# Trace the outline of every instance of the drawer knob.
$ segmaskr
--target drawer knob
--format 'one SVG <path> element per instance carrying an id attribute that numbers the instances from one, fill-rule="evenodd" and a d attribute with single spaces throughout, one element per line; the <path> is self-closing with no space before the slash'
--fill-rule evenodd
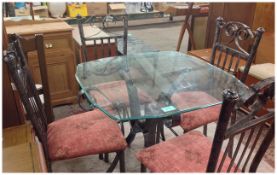
<path id="1" fill-rule="evenodd" d="M 51 43 L 46 43 L 45 46 L 48 50 L 48 48 L 53 48 L 53 44 Z"/>

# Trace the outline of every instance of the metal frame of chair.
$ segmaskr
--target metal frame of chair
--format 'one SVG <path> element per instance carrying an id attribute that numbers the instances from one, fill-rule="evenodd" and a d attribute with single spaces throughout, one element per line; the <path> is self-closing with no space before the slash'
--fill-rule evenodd
<path id="1" fill-rule="evenodd" d="M 258 117 L 255 115 L 262 109 L 264 109 L 268 100 L 274 98 L 274 93 L 275 81 L 273 77 L 259 82 L 250 88 L 250 92 L 239 97 L 237 92 L 228 89 L 223 92 L 223 102 L 213 141 L 211 146 L 210 155 L 207 161 L 206 172 L 221 172 L 224 165 L 224 171 L 231 172 L 229 171 L 235 172 L 239 171 L 244 172 L 248 171 L 255 173 L 265 153 L 274 137 L 274 109 L 267 109 L 268 113 Z M 246 108 L 248 112 L 242 113 L 238 116 L 241 107 Z M 149 150 L 147 150 L 147 156 L 150 151 L 153 153 L 152 157 L 156 157 L 156 160 L 160 160 L 154 154 L 153 150 Z M 238 137 L 238 141 L 235 147 L 233 140 L 236 135 Z M 227 145 L 223 150 L 223 142 L 228 141 Z M 270 129 L 265 126 L 267 122 L 270 122 Z M 146 171 L 146 167 L 142 164 L 141 170 Z M 264 129 L 266 130 L 263 139 L 261 136 Z M 234 146 L 234 153 L 230 155 L 229 152 L 232 151 Z M 167 151 L 168 159 L 170 159 L 170 153 Z M 236 118 L 235 122 L 231 122 L 232 118 Z M 260 145 L 258 146 L 258 140 L 261 139 Z M 182 139 L 177 137 L 176 136 L 175 140 Z M 225 162 L 228 156 L 229 161 Z M 241 143 L 246 143 L 243 147 Z M 166 141 L 161 144 L 165 145 Z M 193 147 L 188 150 L 193 150 Z M 256 148 L 256 153 L 253 152 Z M 240 158 L 238 156 L 240 151 Z M 147 161 L 151 162 L 153 161 L 149 160 Z M 185 166 L 185 162 L 184 164 L 181 166 Z"/>
<path id="2" fill-rule="evenodd" d="M 264 30 L 261 26 L 254 31 L 252 31 L 250 27 L 240 22 L 234 21 L 224 22 L 223 17 L 218 17 L 216 21 L 216 28 L 214 42 L 210 59 L 210 64 L 218 67 L 230 73 L 235 74 L 238 72 L 239 64 L 241 58 L 247 62 L 245 66 L 244 70 L 240 78 L 241 82 L 245 82 L 251 65 L 253 62 L 259 43 L 264 32 Z M 247 52 L 241 45 L 246 43 L 247 41 L 250 47 Z M 203 124 L 203 131 L 206 136 L 207 134 L 207 124 Z M 170 127 L 168 128 L 177 136 L 178 134 Z M 221 57 L 225 54 L 224 58 Z M 230 57 L 230 61 L 226 61 L 229 59 Z M 220 52 L 217 54 L 218 50 Z M 218 59 L 216 60 L 217 55 Z M 234 70 L 231 68 L 234 67 Z M 226 42 L 224 41 L 229 40 Z"/>
<path id="3" fill-rule="evenodd" d="M 7 64 L 12 79 L 18 91 L 29 118 L 30 119 L 36 134 L 42 144 L 43 149 L 48 171 L 52 171 L 51 166 L 48 148 L 47 135 L 48 122 L 47 121 L 47 114 L 44 109 L 45 108 L 42 104 L 41 99 L 40 101 L 38 90 L 37 90 L 30 71 L 27 64 L 24 52 L 22 47 L 22 43 L 20 43 L 20 37 L 13 35 L 8 51 L 4 51 L 4 60 Z M 116 157 L 112 163 L 107 171 L 112 172 L 116 166 L 119 160 L 120 164 L 120 171 L 125 172 L 124 150 L 116 152 Z M 33 46 L 37 44 L 40 45 L 39 47 L 43 46 L 43 35 L 37 35 L 30 41 L 36 41 L 32 44 L 25 48 L 25 51 L 32 50 Z M 40 61 L 45 64 L 45 59 Z M 44 57 L 38 57 L 43 59 Z M 25 42 L 23 39 L 23 43 Z M 45 69 L 42 70 L 46 71 Z"/>
<path id="4" fill-rule="evenodd" d="M 46 63 L 44 47 L 43 40 L 43 36 L 41 35 L 37 35 L 33 37 L 29 38 L 24 38 L 19 36 L 15 34 L 11 34 L 10 36 L 9 34 L 9 40 L 14 43 L 14 49 L 15 47 L 17 53 L 19 53 L 25 56 L 22 56 L 22 61 L 27 65 L 28 60 L 27 62 L 28 53 L 36 51 L 40 70 L 42 89 L 39 89 L 39 94 L 43 94 L 44 102 L 44 106 L 47 118 L 47 122 L 49 123 L 53 121 L 54 121 L 54 116 L 52 108 L 51 98 L 50 93 L 48 80 L 47 67 Z"/>
<path id="5" fill-rule="evenodd" d="M 250 27 L 240 22 L 234 21 L 225 22 L 221 16 L 216 19 L 216 28 L 212 52 L 210 59 L 210 63 L 228 72 L 233 73 L 237 73 L 239 67 L 238 67 L 240 59 L 246 60 L 246 64 L 244 70 L 240 79 L 243 83 L 246 80 L 250 67 L 253 62 L 260 41 L 265 30 L 261 26 L 254 31 L 252 31 Z M 251 42 L 250 45 L 249 51 L 247 51 L 241 46 L 242 42 Z M 218 59 L 216 63 L 215 61 L 216 55 L 216 51 L 219 51 Z M 226 64 L 229 56 L 231 56 L 231 59 L 228 66 Z M 222 54 L 224 51 L 225 56 L 221 62 Z M 235 65 L 234 70 L 231 70 L 232 65 Z M 225 43 L 223 40 L 227 40 L 228 39 L 229 41 Z M 221 67 L 220 64 L 223 60 L 223 64 Z M 230 47 L 233 43 L 234 47 Z M 233 59 L 237 56 L 237 60 Z M 224 34 L 225 38 L 222 38 Z"/>

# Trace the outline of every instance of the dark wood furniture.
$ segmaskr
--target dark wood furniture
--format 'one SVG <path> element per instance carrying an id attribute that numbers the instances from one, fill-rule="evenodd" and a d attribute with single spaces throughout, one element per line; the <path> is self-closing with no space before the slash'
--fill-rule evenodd
<path id="1" fill-rule="evenodd" d="M 20 22 L 9 21 L 5 21 L 6 30 L 9 35 L 15 33 L 26 39 L 33 36 L 38 33 L 43 34 L 44 38 L 44 48 L 48 73 L 48 78 L 51 97 L 51 101 L 53 106 L 57 105 L 77 102 L 77 87 L 75 78 L 75 74 L 76 64 L 73 44 L 72 33 L 73 28 L 64 22 L 59 20 L 25 21 L 18 21 Z M 28 56 L 28 64 L 32 73 L 34 79 L 37 84 L 41 84 L 41 78 L 39 66 L 39 61 L 36 52 L 29 52 L 27 58 Z"/>
<path id="2" fill-rule="evenodd" d="M 44 41 L 43 36 L 38 34 L 34 36 L 27 39 L 16 35 L 17 34 L 13 34 L 9 36 L 9 38 L 10 42 L 14 42 L 15 43 L 14 48 L 15 46 L 16 52 L 21 55 L 19 56 L 21 57 L 24 64 L 28 64 L 27 61 L 27 57 L 28 53 L 32 52 L 36 52 L 39 63 L 39 68 L 41 77 L 42 87 L 41 91 L 43 91 L 39 94 L 43 94 L 43 99 L 44 103 L 43 103 L 45 110 L 47 118 L 47 122 L 49 123 L 54 121 L 55 120 L 52 108 L 52 103 L 51 103 L 49 86 L 48 79 L 47 68 L 44 49 Z"/>
<path id="3" fill-rule="evenodd" d="M 179 36 L 176 50 L 179 51 L 181 46 L 184 34 L 187 29 L 189 36 L 188 50 L 191 50 L 200 49 L 204 48 L 204 44 L 205 40 L 202 38 L 205 38 L 205 32 L 202 31 L 207 29 L 206 28 L 207 24 L 207 19 L 209 8 L 209 4 L 193 3 L 188 3 L 188 4 L 187 8 L 183 8 L 182 10 L 182 14 L 180 15 L 186 15 L 184 22 L 183 22 L 181 30 Z"/>
<path id="4" fill-rule="evenodd" d="M 268 99 L 274 97 L 274 85 L 275 87 L 274 76 L 258 83 L 251 87 L 251 91 L 240 98 L 236 92 L 232 90 L 225 90 L 223 94 L 224 99 L 214 138 L 212 143 L 207 137 L 196 131 L 191 131 L 183 135 L 156 145 L 152 146 L 141 151 L 137 154 L 137 158 L 152 172 L 249 172 L 256 172 L 257 169 L 265 153 L 274 137 L 274 110 L 268 108 L 268 113 L 258 118 L 255 117 L 257 112 L 264 107 Z M 265 127 L 265 122 L 272 121 L 270 128 Z M 229 158 L 228 154 L 234 146 L 234 151 Z M 241 112 L 240 107 L 247 109 L 247 112 Z M 235 145 L 233 141 L 235 137 L 238 141 Z M 227 145 L 223 146 L 223 141 L 227 141 Z M 229 122 L 236 118 L 235 122 Z M 142 170 L 146 170 L 145 169 L 142 165 Z"/>
<path id="5" fill-rule="evenodd" d="M 193 51 L 195 48 L 195 43 L 193 37 L 193 35 L 190 24 L 188 23 L 190 22 L 189 19 L 190 19 L 192 15 L 193 3 L 188 3 L 188 7 L 185 19 L 182 26 L 179 36 L 177 46 L 176 51 L 179 51 L 180 49 L 184 34 L 187 29 L 189 36 L 189 42 L 191 43 L 192 49 Z"/>
<path id="6" fill-rule="evenodd" d="M 116 122 L 107 117 L 105 114 L 98 110 L 96 110 L 85 113 L 75 115 L 59 120 L 53 122 L 49 124 L 47 122 L 47 116 L 38 94 L 31 72 L 28 67 L 21 54 L 17 52 L 15 40 L 10 45 L 9 50 L 4 55 L 4 60 L 7 64 L 10 73 L 14 83 L 18 91 L 24 106 L 33 126 L 37 136 L 42 145 L 48 171 L 51 171 L 51 165 L 50 161 L 74 158 L 87 155 L 91 155 L 103 153 L 116 152 L 116 157 L 107 171 L 113 171 L 119 159 L 120 162 L 120 171 L 125 171 L 124 154 L 124 149 L 128 146 Z"/>
<path id="7" fill-rule="evenodd" d="M 210 3 L 209 6 L 209 13 L 207 29 L 206 34 L 206 48 L 211 48 L 213 45 L 213 40 L 215 35 L 216 23 L 216 18 L 220 16 L 224 18 L 225 20 L 230 21 L 239 21 L 247 25 L 252 28 L 257 28 L 261 26 L 263 26 L 264 27 L 266 32 L 270 32 L 270 33 L 274 32 L 274 22 L 275 24 L 274 17 L 274 8 L 275 4 L 273 3 Z M 248 44 L 244 46 L 247 48 Z"/>

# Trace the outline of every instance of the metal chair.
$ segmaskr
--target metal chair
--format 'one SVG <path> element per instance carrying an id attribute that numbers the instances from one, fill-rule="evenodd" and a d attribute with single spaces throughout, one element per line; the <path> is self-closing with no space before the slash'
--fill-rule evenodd
<path id="1" fill-rule="evenodd" d="M 127 48 L 128 26 L 128 15 L 119 15 L 115 16 L 114 15 L 101 17 L 93 16 L 87 19 L 78 16 L 78 27 L 80 35 L 82 45 L 82 49 L 83 61 L 80 62 L 86 62 L 95 59 L 119 55 L 127 55 Z M 126 81 L 122 80 L 107 83 L 97 84 L 94 89 L 89 90 L 90 95 L 99 103 L 102 104 L 107 103 L 107 109 L 111 110 L 111 106 L 119 101 L 128 102 L 129 100 L 128 96 L 123 96 L 118 92 L 123 90 L 127 91 L 128 89 Z M 93 30 L 93 25 L 98 22 L 98 23 L 102 23 L 102 30 L 108 34 L 108 36 L 97 36 L 97 34 L 89 37 L 86 33 L 87 30 Z M 120 22 L 123 27 L 123 34 L 119 34 L 115 33 L 109 31 L 108 26 L 109 24 L 115 25 Z M 138 97 L 140 102 L 145 103 L 149 101 L 150 97 L 144 92 L 140 89 L 138 89 Z M 122 105 L 118 105 L 116 112 L 122 115 L 121 113 L 128 115 L 128 111 L 126 106 Z M 107 153 L 105 156 L 99 155 L 100 160 L 104 158 L 105 163 L 109 161 L 109 157 Z M 118 48 L 118 42 L 121 38 L 123 40 L 122 49 Z M 92 43 L 93 49 L 89 50 L 87 46 L 89 42 Z M 84 24 L 89 22 L 89 28 L 84 29 Z M 124 134 L 124 125 L 125 124 L 121 123 L 121 129 Z M 109 98 L 102 94 L 110 94 Z M 84 71 L 84 77 L 86 77 L 86 71 Z M 116 51 L 113 49 L 116 45 Z M 81 105 L 80 105 L 84 110 L 85 108 Z M 81 104 L 80 99 L 78 104 Z M 109 47 L 105 47 L 105 45 Z"/>
<path id="2" fill-rule="evenodd" d="M 111 16 L 97 17 L 93 16 L 89 18 L 84 20 L 81 16 L 78 16 L 78 27 L 80 35 L 82 45 L 82 49 L 83 63 L 92 59 L 89 57 L 93 57 L 93 59 L 97 59 L 107 57 L 118 55 L 126 55 L 127 53 L 127 47 L 128 25 L 128 16 L 126 15 L 122 15 L 120 16 Z M 88 30 L 93 30 L 93 26 L 97 22 L 98 22 L 102 23 L 103 28 L 100 29 L 104 31 L 105 32 L 107 32 L 108 36 L 97 36 L 97 32 L 94 36 L 87 36 L 83 24 L 85 23 L 89 23 L 89 27 Z M 110 32 L 109 32 L 108 28 L 107 28 L 110 23 L 120 23 L 121 21 L 123 28 L 123 34 L 118 34 Z M 123 53 L 119 53 L 118 51 L 119 49 L 114 50 L 112 46 L 113 45 L 117 47 L 118 43 L 118 39 L 123 39 Z M 89 41 L 92 45 L 94 49 L 89 52 L 87 45 Z M 108 45 L 105 48 L 104 45 Z"/>
<path id="3" fill-rule="evenodd" d="M 49 124 L 47 122 L 47 115 L 41 102 L 30 71 L 27 64 L 25 56 L 21 47 L 20 39 L 15 37 L 11 43 L 10 43 L 8 51 L 5 51 L 4 56 L 4 61 L 7 63 L 10 74 L 15 85 L 18 91 L 29 118 L 33 126 L 36 135 L 41 143 L 46 161 L 48 171 L 52 171 L 51 166 L 51 161 L 73 158 L 88 155 L 100 154 L 112 152 L 116 152 L 116 157 L 107 171 L 109 172 L 113 171 L 119 160 L 120 164 L 120 171 L 125 172 L 124 153 L 124 149 L 128 146 L 116 122 L 112 120 L 100 111 L 96 110 L 67 117 L 63 119 L 57 120 Z M 43 43 L 43 39 L 42 35 L 36 35 L 34 40 Z"/>
<path id="4" fill-rule="evenodd" d="M 53 113 L 51 99 L 49 87 L 46 62 L 44 48 L 43 41 L 43 37 L 39 35 L 34 37 L 31 37 L 27 39 L 19 36 L 15 34 L 11 34 L 13 35 L 9 35 L 9 38 L 10 42 L 13 42 L 17 53 L 19 53 L 25 56 L 22 56 L 22 61 L 26 64 L 27 64 L 27 60 L 26 59 L 28 55 L 29 52 L 34 52 L 35 50 L 37 54 L 40 71 L 41 79 L 42 86 L 36 85 L 37 89 L 39 90 L 39 94 L 43 94 L 43 103 L 47 117 L 47 122 L 49 123 L 53 121 L 54 121 L 54 115 Z"/>
<path id="5" fill-rule="evenodd" d="M 214 42 L 211 56 L 210 61 L 211 64 L 220 68 L 230 73 L 235 74 L 238 72 L 239 64 L 241 60 L 245 60 L 246 64 L 244 70 L 239 79 L 243 82 L 245 82 L 247 76 L 251 65 L 255 56 L 256 52 L 264 30 L 261 26 L 256 31 L 252 31 L 249 26 L 239 22 L 229 21 L 231 22 L 224 22 L 222 17 L 218 17 L 216 24 L 216 30 Z M 221 105 L 216 106 L 210 107 L 205 109 L 194 111 L 188 114 L 182 114 L 182 119 L 181 126 L 184 130 L 186 132 L 204 125 L 204 134 L 207 135 L 207 124 L 218 120 Z M 182 105 L 182 103 L 186 103 L 186 99 L 180 102 L 175 100 L 178 98 L 181 99 L 191 98 L 199 98 L 199 94 L 195 93 L 194 97 L 189 94 L 194 92 L 179 92 L 172 95 L 171 101 L 177 104 Z M 244 42 L 244 44 L 251 44 L 248 52 L 241 46 L 241 42 Z M 213 98 L 207 94 L 202 94 L 201 98 L 205 98 L 205 100 L 213 100 Z M 172 128 L 170 128 L 173 132 Z"/>
<path id="6" fill-rule="evenodd" d="M 262 116 L 256 117 L 257 112 L 264 108 L 266 103 L 269 99 L 274 97 L 274 89 L 275 83 L 273 77 L 260 82 L 251 87 L 251 91 L 243 96 L 239 99 L 237 93 L 231 90 L 225 90 L 223 94 L 223 103 L 216 129 L 214 138 L 212 142 L 206 137 L 199 132 L 191 131 L 183 135 L 150 147 L 143 150 L 137 153 L 137 157 L 142 163 L 142 170 L 145 171 L 145 167 L 154 172 L 248 172 L 256 172 L 260 162 L 274 137 L 274 110 L 268 108 L 268 113 Z M 248 111 L 244 113 L 239 110 L 242 106 Z M 233 150 L 232 147 L 234 147 L 234 152 L 231 157 L 227 154 Z M 266 127 L 266 122 L 270 122 L 270 128 Z M 232 118 L 237 118 L 234 123 L 231 122 Z M 233 142 L 236 137 L 238 143 Z M 228 143 L 224 147 L 223 143 Z M 261 134 L 263 132 L 266 134 Z"/>

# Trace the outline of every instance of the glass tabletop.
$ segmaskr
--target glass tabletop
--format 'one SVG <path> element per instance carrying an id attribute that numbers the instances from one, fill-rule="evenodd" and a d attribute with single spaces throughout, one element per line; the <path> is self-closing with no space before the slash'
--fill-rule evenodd
<path id="1" fill-rule="evenodd" d="M 241 82 L 234 76 L 214 66 L 195 57 L 178 52 L 172 51 L 162 51 L 160 52 L 130 53 L 126 56 L 120 56 L 105 58 L 94 61 L 78 64 L 76 74 L 76 78 L 81 88 L 91 105 L 101 110 L 114 120 L 125 121 L 131 120 L 167 117 L 220 104 L 222 103 L 222 94 L 224 89 L 233 89 L 241 96 L 249 91 L 248 87 Z"/>

